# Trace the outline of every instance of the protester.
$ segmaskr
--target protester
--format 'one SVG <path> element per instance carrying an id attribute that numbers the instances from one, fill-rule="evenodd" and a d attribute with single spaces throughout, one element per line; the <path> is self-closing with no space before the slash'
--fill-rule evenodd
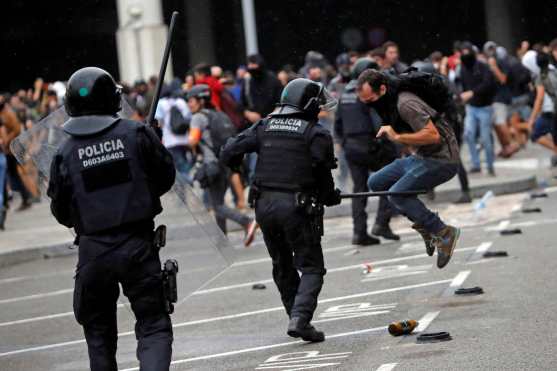
<path id="1" fill-rule="evenodd" d="M 399 74 L 404 72 L 409 66 L 399 60 L 400 56 L 399 49 L 398 45 L 392 41 L 386 41 L 382 47 L 384 51 L 384 59 L 382 65 L 382 69 L 390 71 L 395 74 Z"/>
<path id="2" fill-rule="evenodd" d="M 488 66 L 484 63 L 478 60 L 476 51 L 474 46 L 468 42 L 464 42 L 461 46 L 461 75 L 460 77 L 463 91 L 460 95 L 461 100 L 466 104 L 465 129 L 465 137 L 469 150 L 473 167 L 468 171 L 471 173 L 477 173 L 481 172 L 480 158 L 476 144 L 476 140 L 478 132 L 485 154 L 488 172 L 490 176 L 495 176 L 494 161 L 494 153 L 493 144 L 491 139 L 492 125 L 492 105 L 496 89 L 494 77 Z"/>
<path id="3" fill-rule="evenodd" d="M 383 121 L 376 138 L 386 138 L 392 142 L 415 147 L 415 154 L 396 160 L 370 176 L 367 184 L 372 191 L 400 191 L 429 190 L 451 179 L 457 173 L 460 160 L 458 146 L 454 131 L 443 117 L 439 117 L 437 112 L 416 95 L 407 91 L 400 91 L 390 75 L 369 68 L 358 77 L 357 90 L 360 100 L 376 108 Z M 422 235 L 428 255 L 432 256 L 436 247 L 438 252 L 437 265 L 439 269 L 445 267 L 451 258 L 460 234 L 460 230 L 443 222 L 437 214 L 431 211 L 415 196 L 390 196 L 389 200 L 399 211 L 414 223 L 413 228 Z"/>

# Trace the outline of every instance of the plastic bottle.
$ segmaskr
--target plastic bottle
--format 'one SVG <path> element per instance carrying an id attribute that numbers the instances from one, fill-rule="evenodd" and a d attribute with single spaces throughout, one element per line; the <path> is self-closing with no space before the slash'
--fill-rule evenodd
<path id="1" fill-rule="evenodd" d="M 479 212 L 481 210 L 486 208 L 488 200 L 491 199 L 494 195 L 493 191 L 492 190 L 488 190 L 483 196 L 474 206 L 474 210 L 477 212 Z"/>
<path id="2" fill-rule="evenodd" d="M 408 335 L 409 334 L 417 327 L 419 323 L 415 320 L 404 320 L 406 321 L 395 322 L 391 323 L 388 327 L 388 330 L 391 335 L 394 336 Z"/>

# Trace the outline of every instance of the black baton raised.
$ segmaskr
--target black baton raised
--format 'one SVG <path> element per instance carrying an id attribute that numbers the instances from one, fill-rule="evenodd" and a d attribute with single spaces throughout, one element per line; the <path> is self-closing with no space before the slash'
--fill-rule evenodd
<path id="1" fill-rule="evenodd" d="M 160 98 L 161 91 L 168 62 L 170 54 L 173 38 L 174 31 L 177 17 L 180 14 L 176 11 L 174 11 L 171 18 L 167 40 L 164 52 L 154 96 L 151 105 L 149 113 L 147 119 L 146 123 L 154 128 L 155 124 L 155 118 L 154 120 L 157 105 Z"/>
<path id="2" fill-rule="evenodd" d="M 395 192 L 385 191 L 371 192 L 349 193 L 341 194 L 340 197 L 342 199 L 352 198 L 367 197 L 394 196 L 413 196 L 421 194 L 426 194 L 429 192 L 426 190 L 418 190 L 416 191 L 403 191 Z"/>

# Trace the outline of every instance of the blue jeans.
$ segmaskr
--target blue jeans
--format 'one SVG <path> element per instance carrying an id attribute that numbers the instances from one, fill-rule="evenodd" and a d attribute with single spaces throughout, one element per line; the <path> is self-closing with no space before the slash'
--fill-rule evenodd
<path id="1" fill-rule="evenodd" d="M 480 159 L 476 144 L 476 139 L 479 130 L 480 140 L 484 150 L 488 169 L 493 169 L 494 159 L 494 154 L 493 143 L 491 138 L 492 128 L 492 110 L 491 106 L 481 107 L 466 105 L 466 114 L 464 122 L 464 134 L 465 140 L 469 148 L 473 169 L 480 169 Z"/>
<path id="2" fill-rule="evenodd" d="M 173 158 L 178 177 L 183 181 L 190 185 L 194 184 L 191 175 L 190 177 L 190 172 L 194 165 L 194 161 L 189 155 L 189 149 L 185 146 L 176 146 L 174 147 L 167 148 Z"/>
<path id="3" fill-rule="evenodd" d="M 399 191 L 430 190 L 437 186 L 450 180 L 458 171 L 458 164 L 446 163 L 430 159 L 419 158 L 415 156 L 408 157 L 396 160 L 370 176 L 368 180 L 368 186 L 371 191 Z M 445 226 L 437 214 L 431 211 L 415 196 L 390 196 L 389 200 L 398 210 L 414 223 L 431 233 L 436 234 L 442 230 Z"/>
<path id="4" fill-rule="evenodd" d="M 7 162 L 5 154 L 0 152 L 0 211 L 4 206 L 4 189 L 6 180 L 7 172 Z"/>

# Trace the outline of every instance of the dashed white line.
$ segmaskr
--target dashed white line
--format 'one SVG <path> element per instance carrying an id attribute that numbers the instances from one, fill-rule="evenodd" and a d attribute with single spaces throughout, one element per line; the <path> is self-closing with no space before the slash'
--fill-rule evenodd
<path id="1" fill-rule="evenodd" d="M 251 287 L 253 285 L 257 283 L 271 283 L 274 281 L 271 279 L 253 281 L 237 284 L 217 287 L 200 290 L 196 291 L 191 295 L 198 295 L 211 294 L 217 292 L 247 287 Z M 428 258 L 428 254 L 424 253 L 420 254 L 395 258 L 376 261 L 370 263 L 373 265 L 378 265 L 387 264 L 423 258 Z M 332 268 L 327 270 L 328 273 L 332 273 L 356 269 L 362 269 L 362 264 L 357 264 L 334 268 Z M 455 252 L 464 252 L 478 249 L 478 245 L 473 247 L 469 247 L 457 249 L 456 248 Z"/>
<path id="2" fill-rule="evenodd" d="M 399 364 L 397 363 L 385 363 L 387 364 L 383 364 L 375 371 L 391 371 Z"/>
<path id="3" fill-rule="evenodd" d="M 18 297 L 5 299 L 0 300 L 0 304 L 12 303 L 14 302 L 30 300 L 35 299 L 47 297 L 60 295 L 69 293 L 73 292 L 73 288 L 69 288 L 71 289 L 65 289 L 44 293 L 36 294 L 25 296 Z"/>
<path id="4" fill-rule="evenodd" d="M 319 304 L 322 304 L 350 299 L 365 297 L 400 291 L 437 285 L 450 282 L 450 279 L 446 280 L 435 281 L 387 289 L 372 291 L 349 295 L 319 300 Z M 173 328 L 177 328 L 201 324 L 245 317 L 283 310 L 285 309 L 281 306 L 247 312 L 221 316 L 173 324 Z M 0 357 L 35 351 L 39 351 L 44 350 L 78 344 L 86 342 L 83 340 L 69 341 L 71 342 L 58 343 L 21 349 L 0 353 Z M 127 332 L 119 333 L 118 337 L 130 336 L 134 334 L 133 330 Z"/>
<path id="5" fill-rule="evenodd" d="M 443 292 L 442 297 L 447 297 L 453 295 L 456 289 L 458 289 L 464 282 L 467 279 L 471 272 L 472 271 L 468 270 L 466 271 L 462 271 L 458 273 L 456 277 L 452 280 L 448 288 Z"/>
<path id="6" fill-rule="evenodd" d="M 435 311 L 437 312 L 429 312 L 420 319 L 418 320 L 419 324 L 414 331 L 415 333 L 419 333 L 425 331 L 433 321 L 439 315 L 440 311 Z"/>
<path id="7" fill-rule="evenodd" d="M 205 360 L 223 357 L 269 349 L 304 343 L 304 341 L 300 340 L 298 341 L 294 341 L 274 344 L 242 349 L 238 350 L 195 357 L 176 360 L 171 362 L 172 365 L 182 364 L 201 360 Z M 327 335 L 327 339 L 331 339 L 375 332 L 381 332 L 386 330 L 386 325 L 381 327 L 377 327 L 354 331 L 330 335 Z M 130 368 L 124 369 L 120 371 L 132 371 L 139 370 L 139 367 L 134 367 Z"/>

